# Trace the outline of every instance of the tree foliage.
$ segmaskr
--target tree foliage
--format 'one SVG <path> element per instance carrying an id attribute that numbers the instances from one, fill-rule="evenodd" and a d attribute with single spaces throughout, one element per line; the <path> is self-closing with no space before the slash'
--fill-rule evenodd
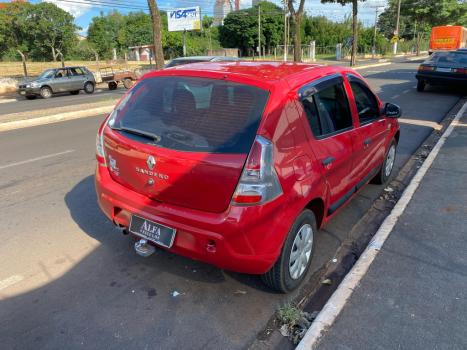
<path id="1" fill-rule="evenodd" d="M 56 58 L 59 49 L 65 55 L 73 49 L 77 43 L 77 38 L 75 32 L 79 29 L 74 23 L 74 19 L 72 15 L 51 3 L 43 2 L 36 4 L 16 2 L 6 4 L 4 8 L 0 9 L 0 57 L 11 57 L 16 50 L 20 50 L 28 55 L 29 58 L 40 60 L 48 60 Z"/>
<path id="2" fill-rule="evenodd" d="M 250 51 L 258 45 L 258 4 L 256 6 L 246 9 L 229 13 L 224 20 L 224 25 L 219 28 L 219 39 L 222 46 L 232 48 L 238 48 L 245 54 Z M 283 18 L 283 12 L 281 8 L 274 4 L 269 2 L 264 1 L 260 3 L 261 9 L 261 41 L 267 50 L 277 45 L 281 44 L 284 29 Z"/>
<path id="3" fill-rule="evenodd" d="M 460 2 L 456 0 L 404 0 L 401 4 L 400 31 L 400 36 L 406 39 L 410 39 L 418 32 L 428 34 L 433 26 L 446 25 L 460 25 L 467 26 L 467 2 Z M 397 7 L 397 0 L 389 0 L 389 5 L 385 11 L 379 16 L 378 22 L 378 26 L 381 32 L 388 38 L 392 37 L 394 32 Z"/>

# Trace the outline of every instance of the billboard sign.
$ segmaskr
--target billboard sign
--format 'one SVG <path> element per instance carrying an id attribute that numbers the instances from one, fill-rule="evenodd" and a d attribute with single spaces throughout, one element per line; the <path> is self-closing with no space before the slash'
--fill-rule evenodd
<path id="1" fill-rule="evenodd" d="M 168 30 L 170 31 L 201 30 L 201 11 L 199 6 L 195 6 L 193 7 L 185 8 L 181 8 L 168 11 Z"/>

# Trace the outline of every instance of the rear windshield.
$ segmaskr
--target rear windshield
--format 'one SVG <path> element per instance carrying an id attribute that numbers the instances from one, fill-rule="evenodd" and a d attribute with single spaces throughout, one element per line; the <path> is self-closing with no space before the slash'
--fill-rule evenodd
<path id="1" fill-rule="evenodd" d="M 150 78 L 142 80 L 121 102 L 112 114 L 109 123 L 109 127 L 119 131 L 126 136 L 162 147 L 176 150 L 200 152 L 221 153 L 245 153 L 249 152 L 257 130 L 268 96 L 268 91 L 256 87 L 220 80 L 212 79 L 170 76 Z"/>
<path id="2" fill-rule="evenodd" d="M 467 67 L 467 52 L 457 51 L 455 52 L 437 52 L 431 55 L 429 59 L 425 62 L 427 63 L 451 66 L 466 65 Z"/>

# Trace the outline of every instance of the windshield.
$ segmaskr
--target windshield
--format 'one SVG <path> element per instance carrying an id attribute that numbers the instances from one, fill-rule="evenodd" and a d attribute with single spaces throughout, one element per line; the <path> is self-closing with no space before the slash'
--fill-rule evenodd
<path id="1" fill-rule="evenodd" d="M 268 96 L 267 91 L 251 86 L 219 80 L 212 79 L 170 76 L 151 78 L 143 80 L 124 98 L 113 112 L 109 121 L 109 125 L 113 130 L 118 130 L 126 136 L 161 147 L 185 151 L 225 153 L 248 153 L 255 136 Z"/>
<path id="2" fill-rule="evenodd" d="M 38 79 L 47 79 L 53 77 L 54 73 L 54 70 L 52 69 L 48 69 L 50 70 L 46 70 L 39 75 Z"/>
<path id="3" fill-rule="evenodd" d="M 453 51 L 451 52 L 437 52 L 431 55 L 430 58 L 425 62 L 434 65 L 453 66 L 467 66 L 467 52 L 457 51 Z"/>

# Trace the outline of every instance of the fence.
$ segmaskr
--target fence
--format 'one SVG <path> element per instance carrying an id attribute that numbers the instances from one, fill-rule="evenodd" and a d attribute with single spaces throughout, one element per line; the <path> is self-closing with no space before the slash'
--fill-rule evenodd
<path id="1" fill-rule="evenodd" d="M 111 67 L 116 70 L 121 69 L 146 69 L 150 67 L 149 62 L 117 60 L 118 61 L 65 61 L 65 66 L 84 66 L 94 72 L 98 72 L 100 68 Z M 20 62 L 0 62 L 0 77 L 20 78 L 24 76 L 23 64 Z M 36 76 L 47 69 L 61 67 L 61 62 L 28 62 L 26 64 L 28 76 Z"/>

